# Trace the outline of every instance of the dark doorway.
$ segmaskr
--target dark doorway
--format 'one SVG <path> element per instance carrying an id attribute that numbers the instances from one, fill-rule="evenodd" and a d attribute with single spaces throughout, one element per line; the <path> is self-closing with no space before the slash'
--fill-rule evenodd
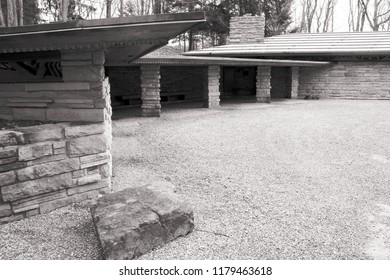
<path id="1" fill-rule="evenodd" d="M 242 97 L 255 96 L 256 94 L 256 67 L 223 67 L 223 89 L 221 95 L 221 99 L 226 98 Z"/>
<path id="2" fill-rule="evenodd" d="M 291 67 L 272 67 L 271 70 L 271 98 L 291 98 L 291 82 L 292 84 L 291 75 Z"/>

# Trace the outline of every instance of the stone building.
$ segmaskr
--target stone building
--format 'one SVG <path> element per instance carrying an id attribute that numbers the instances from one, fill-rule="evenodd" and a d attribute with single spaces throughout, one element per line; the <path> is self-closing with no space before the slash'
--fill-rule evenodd
<path id="1" fill-rule="evenodd" d="M 226 57 L 264 59 L 318 61 L 328 62 L 330 63 L 321 67 L 270 67 L 271 88 L 269 98 L 287 98 L 296 96 L 301 97 L 313 95 L 323 98 L 381 99 L 390 99 L 390 82 L 388 78 L 390 74 L 390 32 L 359 32 L 325 33 L 316 34 L 298 33 L 288 34 L 264 38 L 263 26 L 264 18 L 247 15 L 240 17 L 234 18 L 231 27 L 230 39 L 227 45 L 185 53 L 184 55 L 207 57 Z M 255 73 L 242 69 L 236 69 L 237 73 L 247 71 L 253 82 Z M 242 74 L 233 78 L 235 85 L 242 78 Z M 229 81 L 223 81 L 227 88 L 233 88 L 228 85 Z M 223 69 L 224 74 L 231 70 Z M 291 96 L 290 90 L 295 91 Z M 256 37 L 254 31 L 258 32 Z"/>
<path id="2" fill-rule="evenodd" d="M 167 44 L 169 39 L 205 21 L 203 13 L 187 13 L 72 22 L 35 26 L 0 28 L 0 120 L 31 120 L 49 122 L 49 124 L 0 131 L 0 223 L 16 220 L 47 212 L 72 203 L 95 197 L 111 190 L 111 106 L 140 106 L 144 117 L 155 117 L 161 115 L 161 102 L 202 101 L 205 108 L 218 108 L 221 99 L 238 98 L 252 98 L 254 102 L 270 102 L 272 98 L 296 98 L 312 95 L 331 98 L 390 99 L 389 81 L 390 71 L 390 32 L 364 33 L 293 34 L 264 38 L 264 18 L 255 16 L 233 17 L 230 37 L 227 45 L 180 54 L 169 48 L 162 52 L 146 55 Z"/>
<path id="3" fill-rule="evenodd" d="M 112 98 L 113 106 L 141 106 L 146 100 L 142 98 L 142 78 L 144 69 L 154 67 L 154 100 L 159 108 L 153 115 L 161 115 L 160 103 L 182 101 L 204 101 L 204 107 L 218 107 L 220 100 L 235 98 L 252 98 L 254 102 L 269 102 L 274 98 L 303 98 L 308 96 L 322 98 L 385 99 L 390 99 L 389 82 L 387 78 L 390 73 L 390 32 L 365 32 L 309 34 L 289 34 L 270 37 L 264 37 L 264 16 L 244 16 L 231 18 L 230 34 L 227 45 L 193 51 L 182 54 L 169 48 L 149 54 L 126 65 L 118 63 L 109 65 L 108 70 L 112 75 Z M 151 113 L 144 112 L 145 117 Z"/>
<path id="4" fill-rule="evenodd" d="M 32 122 L 39 121 L 47 124 L 0 130 L 0 224 L 47 212 L 69 204 L 98 196 L 111 190 L 111 124 L 110 79 L 105 67 L 109 62 L 122 61 L 129 62 L 168 43 L 168 40 L 204 21 L 204 13 L 146 16 L 125 18 L 94 20 L 84 20 L 64 23 L 4 28 L 0 28 L 0 120 Z M 146 113 L 158 109 L 153 96 L 148 92 L 155 82 L 154 71 L 155 67 L 146 67 L 143 87 L 147 97 L 144 105 Z"/>

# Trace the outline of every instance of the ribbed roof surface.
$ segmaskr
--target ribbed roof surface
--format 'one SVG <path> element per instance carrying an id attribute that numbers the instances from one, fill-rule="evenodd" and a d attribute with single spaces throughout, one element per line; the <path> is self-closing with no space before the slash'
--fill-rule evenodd
<path id="1" fill-rule="evenodd" d="M 148 55 L 137 59 L 130 63 L 137 65 L 146 64 L 153 64 L 173 66 L 179 66 L 183 65 L 192 66 L 211 65 L 228 66 L 323 66 L 330 65 L 332 62 L 320 61 L 287 60 L 275 59 L 262 59 L 240 58 L 215 57 L 183 56 L 178 55 L 172 56 L 150 56 Z"/>
<path id="2" fill-rule="evenodd" d="M 390 55 L 390 32 L 345 32 L 343 33 L 318 33 L 314 34 L 300 33 L 296 33 L 276 36 L 265 38 L 264 43 L 252 44 L 228 45 L 188 52 L 184 55 L 219 56 L 236 56 L 240 57 L 251 56 L 283 56 L 328 55 Z"/>

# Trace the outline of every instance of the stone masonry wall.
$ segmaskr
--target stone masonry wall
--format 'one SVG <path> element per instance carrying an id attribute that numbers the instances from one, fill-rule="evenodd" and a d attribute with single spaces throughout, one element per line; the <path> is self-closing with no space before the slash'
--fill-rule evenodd
<path id="1" fill-rule="evenodd" d="M 203 93 L 207 90 L 202 82 L 202 81 L 206 67 L 197 66 L 199 67 L 173 66 L 168 67 L 161 67 L 161 97 L 167 96 L 169 101 L 169 96 L 181 95 L 185 95 L 185 100 L 202 100 Z"/>
<path id="2" fill-rule="evenodd" d="M 342 98 L 365 99 L 390 99 L 390 63 L 386 62 L 339 62 L 333 66 L 321 67 L 300 67 L 299 78 L 299 96 L 312 95 L 319 96 L 322 98 Z"/>
<path id="3" fill-rule="evenodd" d="M 105 192 L 110 188 L 111 170 L 111 144 L 112 140 L 111 123 L 110 85 L 104 69 L 105 55 L 103 51 L 63 51 L 56 63 L 61 67 L 56 69 L 56 75 L 62 79 L 55 82 L 45 79 L 45 75 L 35 83 L 27 82 L 0 83 L 0 119 L 17 120 L 33 120 L 46 121 L 52 124 L 0 131 L 0 222 L 7 222 L 42 213 L 79 201 L 98 196 L 98 192 Z M 31 66 L 38 66 L 36 62 L 30 61 Z"/>
<path id="4" fill-rule="evenodd" d="M 0 83 L 0 119 L 17 120 L 63 121 L 82 121 L 89 122 L 104 121 L 110 118 L 111 110 L 109 95 L 109 84 L 108 80 L 105 76 L 104 66 L 105 58 L 104 52 L 65 52 L 61 54 L 61 66 L 63 82 L 47 82 L 43 81 L 40 83 Z"/>
<path id="5" fill-rule="evenodd" d="M 0 224 L 52 211 L 54 209 L 76 202 L 91 198 L 95 198 L 101 193 L 107 193 L 110 189 L 111 166 L 110 141 L 108 123 L 73 124 L 69 123 L 49 124 L 15 129 L 11 131 L 0 131 Z"/>
<path id="6" fill-rule="evenodd" d="M 251 14 L 247 14 L 240 17 L 232 17 L 230 20 L 230 29 L 228 41 L 228 44 L 241 44 L 260 43 L 264 41 L 264 35 L 265 21 L 264 16 L 252 16 Z"/>

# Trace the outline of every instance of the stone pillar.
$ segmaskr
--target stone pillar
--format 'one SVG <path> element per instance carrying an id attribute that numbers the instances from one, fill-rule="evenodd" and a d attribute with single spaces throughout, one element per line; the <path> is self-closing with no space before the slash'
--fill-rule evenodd
<path id="1" fill-rule="evenodd" d="M 268 103 L 270 103 L 271 93 L 271 67 L 269 66 L 259 66 L 257 67 L 256 86 L 256 96 L 257 102 Z"/>
<path id="2" fill-rule="evenodd" d="M 104 51 L 78 51 L 65 51 L 52 62 L 36 64 L 39 73 L 43 73 L 35 83 L 22 81 L 6 84 L 0 84 L 0 109 L 8 120 L 37 120 L 51 123 L 37 126 L 24 127 L 0 131 L 0 223 L 5 223 L 40 214 L 47 213 L 57 208 L 88 199 L 110 192 L 111 188 L 112 165 L 111 150 L 111 110 L 109 82 L 104 70 L 105 56 Z M 10 101 L 2 102 L 5 98 Z"/>
<path id="3" fill-rule="evenodd" d="M 298 94 L 299 80 L 299 67 L 291 67 L 291 98 L 294 99 L 298 98 Z"/>
<path id="4" fill-rule="evenodd" d="M 160 94 L 160 65 L 141 65 L 141 79 L 142 101 L 142 117 L 160 117 L 161 113 Z"/>
<path id="5" fill-rule="evenodd" d="M 205 80 L 205 90 L 206 88 L 204 95 L 204 107 L 207 108 L 218 108 L 220 105 L 220 92 L 219 88 L 220 84 L 220 67 L 218 66 L 208 66 L 207 71 L 207 77 Z"/>

